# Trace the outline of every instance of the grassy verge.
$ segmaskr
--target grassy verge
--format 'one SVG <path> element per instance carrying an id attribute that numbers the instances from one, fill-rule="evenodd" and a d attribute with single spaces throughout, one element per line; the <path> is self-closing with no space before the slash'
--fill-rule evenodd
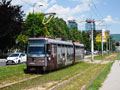
<path id="1" fill-rule="evenodd" d="M 97 56 L 94 56 L 94 60 L 105 60 L 106 58 L 107 57 L 113 54 L 114 54 L 116 53 L 111 53 L 107 54 L 109 53 L 104 53 L 102 58 L 102 54 L 98 54 Z M 91 60 L 91 57 L 87 58 Z"/>
<path id="2" fill-rule="evenodd" d="M 99 88 L 100 86 L 101 88 L 101 84 L 102 84 L 104 80 L 107 76 L 110 71 L 111 67 L 113 63 L 114 62 L 110 63 L 109 63 L 107 67 L 105 69 L 97 78 L 86 90 L 98 90 Z"/>
<path id="3" fill-rule="evenodd" d="M 41 77 L 35 78 L 31 80 L 26 81 L 22 83 L 14 85 L 10 87 L 3 89 L 4 90 L 19 90 L 27 88 L 32 88 L 38 86 L 40 86 L 45 87 L 46 85 L 46 83 L 52 82 L 56 82 L 57 81 L 58 82 L 62 80 L 63 79 L 65 79 L 69 77 L 69 78 L 76 74 L 77 74 L 87 69 L 92 66 L 93 66 L 93 64 L 85 63 L 82 62 L 78 63 L 74 65 L 58 71 L 52 72 L 48 74 L 44 75 Z"/>
<path id="4" fill-rule="evenodd" d="M 88 90 L 98 90 L 101 86 L 104 80 L 107 76 L 110 71 L 111 67 L 113 63 L 112 61 L 111 63 L 109 63 L 105 69 L 97 78 L 87 89 Z M 117 56 L 113 59 L 111 60 L 120 60 L 120 54 L 118 53 L 117 52 Z"/>
<path id="5" fill-rule="evenodd" d="M 88 72 L 87 72 L 82 75 L 78 77 L 73 80 L 72 80 L 68 83 L 63 86 L 59 89 L 57 90 L 83 90 L 88 83 L 95 77 L 96 77 L 97 74 L 107 65 L 107 66 L 104 71 L 100 74 L 102 76 L 98 78 L 97 78 L 93 84 L 92 82 L 92 87 L 94 88 L 90 88 L 87 90 L 98 90 L 98 86 L 99 87 L 109 72 L 110 70 L 110 66 L 111 68 L 113 61 L 112 63 L 100 64 L 101 65 L 98 64 L 96 68 L 93 69 Z M 111 60 L 111 61 L 116 59 L 116 55 L 115 55 L 111 57 L 110 56 L 109 60 Z M 108 60 L 108 58 L 108 57 L 104 59 L 107 60 Z M 97 89 L 93 89 L 96 88 L 97 88 Z"/>
<path id="6" fill-rule="evenodd" d="M 97 74 L 98 73 L 100 72 L 103 67 L 104 69 L 105 64 L 101 65 L 103 64 L 98 64 L 96 67 L 83 74 L 82 74 L 76 78 L 65 84 L 58 89 L 59 90 L 83 90 L 83 89 L 86 85 L 86 84 L 90 82 L 92 78 L 94 78 Z"/>
<path id="7" fill-rule="evenodd" d="M 5 84 L 9 83 L 23 79 L 25 79 L 25 78 L 33 76 L 34 75 L 26 74 L 24 72 L 25 67 L 26 69 L 26 65 L 24 64 L 20 64 L 18 65 L 6 66 L 0 67 L 0 86 Z"/>

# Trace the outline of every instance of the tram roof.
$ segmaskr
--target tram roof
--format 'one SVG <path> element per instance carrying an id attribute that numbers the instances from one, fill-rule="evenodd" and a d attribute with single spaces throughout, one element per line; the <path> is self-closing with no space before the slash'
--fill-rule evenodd
<path id="1" fill-rule="evenodd" d="M 44 38 L 29 38 L 29 40 L 46 40 L 48 44 L 49 43 L 60 44 L 69 45 L 73 45 L 73 42 L 67 41 L 63 41 L 54 39 Z M 85 47 L 84 46 L 84 44 L 76 43 L 74 41 L 75 46 Z"/>
<path id="2" fill-rule="evenodd" d="M 69 41 L 63 41 L 54 39 L 44 38 L 29 38 L 29 40 L 46 40 L 48 44 L 49 43 L 60 44 L 69 45 L 73 45 L 73 43 Z"/>
<path id="3" fill-rule="evenodd" d="M 84 47 L 84 44 L 74 43 L 76 47 L 77 46 Z"/>

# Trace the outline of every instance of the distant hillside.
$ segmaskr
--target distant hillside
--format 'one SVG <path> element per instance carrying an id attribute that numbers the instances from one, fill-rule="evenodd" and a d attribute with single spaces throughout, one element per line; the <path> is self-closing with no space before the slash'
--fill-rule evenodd
<path id="1" fill-rule="evenodd" d="M 113 39 L 114 40 L 116 41 L 114 42 L 120 42 L 120 34 L 111 34 L 111 35 Z"/>

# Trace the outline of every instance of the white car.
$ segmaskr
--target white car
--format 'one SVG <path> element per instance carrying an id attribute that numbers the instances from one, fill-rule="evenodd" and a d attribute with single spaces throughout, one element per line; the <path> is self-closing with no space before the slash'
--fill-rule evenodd
<path id="1" fill-rule="evenodd" d="M 13 64 L 17 64 L 21 63 L 26 62 L 26 58 L 27 58 L 26 54 L 22 53 L 12 53 L 14 54 L 10 54 L 7 58 L 6 63 L 6 65 Z"/>

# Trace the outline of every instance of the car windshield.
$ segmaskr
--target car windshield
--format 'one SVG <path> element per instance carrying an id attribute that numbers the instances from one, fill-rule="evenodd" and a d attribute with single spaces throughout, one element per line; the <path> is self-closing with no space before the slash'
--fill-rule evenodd
<path id="1" fill-rule="evenodd" d="M 18 57 L 20 55 L 18 54 L 12 54 L 8 57 Z"/>
<path id="2" fill-rule="evenodd" d="M 41 57 L 45 56 L 45 51 L 44 47 L 29 47 L 29 51 L 28 52 L 29 56 L 34 57 L 40 57 L 43 56 Z"/>

